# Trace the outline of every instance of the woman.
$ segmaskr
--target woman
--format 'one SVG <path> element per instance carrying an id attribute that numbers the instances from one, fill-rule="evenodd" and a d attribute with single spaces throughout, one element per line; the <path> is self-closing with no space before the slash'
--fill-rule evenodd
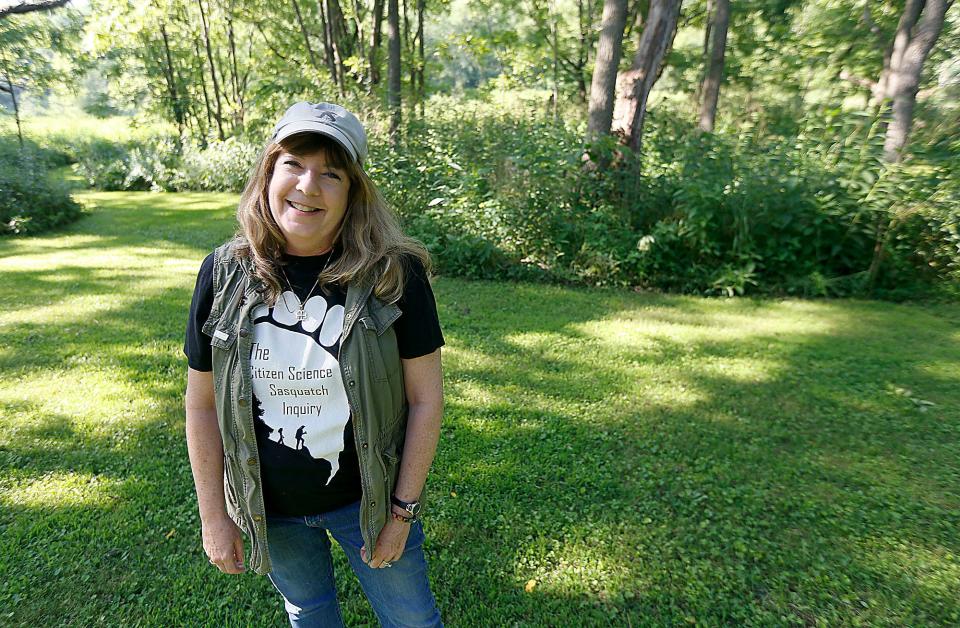
<path id="1" fill-rule="evenodd" d="M 443 403 L 440 348 L 444 343 L 428 278 L 429 257 L 423 246 L 406 236 L 362 166 L 367 153 L 366 134 L 356 117 L 339 105 L 300 102 L 287 109 L 253 170 L 238 205 L 239 234 L 203 260 L 194 293 L 184 348 L 189 363 L 186 402 L 186 434 L 201 516 L 203 547 L 211 563 L 224 573 L 245 572 L 241 528 L 249 538 L 251 570 L 267 574 L 283 597 L 292 626 L 343 626 L 336 594 L 328 533 L 339 543 L 382 625 L 442 625 L 427 577 L 420 514 L 424 483 L 436 449 Z"/>

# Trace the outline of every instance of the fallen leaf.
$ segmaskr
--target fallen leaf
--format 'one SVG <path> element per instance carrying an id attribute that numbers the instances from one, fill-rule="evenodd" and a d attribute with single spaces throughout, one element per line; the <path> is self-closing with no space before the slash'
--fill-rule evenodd
<path id="1" fill-rule="evenodd" d="M 171 529 L 167 534 L 166 532 L 165 538 L 168 539 L 172 538 L 176 533 L 176 531 L 175 529 Z"/>
<path id="2" fill-rule="evenodd" d="M 532 592 L 535 587 L 537 584 L 537 580 L 535 579 L 532 579 L 528 580 L 525 586 L 525 591 L 528 593 Z"/>

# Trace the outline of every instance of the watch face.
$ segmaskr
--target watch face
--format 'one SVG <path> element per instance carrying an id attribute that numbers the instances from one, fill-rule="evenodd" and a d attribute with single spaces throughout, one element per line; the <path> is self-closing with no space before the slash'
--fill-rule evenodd
<path id="1" fill-rule="evenodd" d="M 407 509 L 414 517 L 420 514 L 421 508 L 421 504 L 418 502 L 410 503 Z"/>

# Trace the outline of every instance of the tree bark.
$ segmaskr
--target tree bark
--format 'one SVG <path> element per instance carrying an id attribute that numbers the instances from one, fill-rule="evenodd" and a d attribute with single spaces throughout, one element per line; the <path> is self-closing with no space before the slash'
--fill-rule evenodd
<path id="1" fill-rule="evenodd" d="M 706 80 L 707 74 L 709 67 L 710 41 L 714 18 L 714 0 L 706 0 L 705 21 L 702 57 L 704 68 L 700 81 L 697 86 L 694 97 L 694 105 L 699 108 L 702 101 L 702 93 L 703 85 Z"/>
<path id="2" fill-rule="evenodd" d="M 70 0 L 34 0 L 32 1 L 24 0 L 0 8 L 0 18 L 10 14 L 22 14 L 37 11 L 46 11 L 63 6 Z"/>
<path id="3" fill-rule="evenodd" d="M 373 90 L 373 86 L 380 83 L 380 61 L 379 56 L 382 40 L 382 24 L 384 3 L 383 0 L 374 0 L 374 4 L 372 14 L 372 21 L 371 38 L 369 52 L 370 80 L 368 87 L 368 92 L 372 94 Z"/>
<path id="4" fill-rule="evenodd" d="M 206 140 L 207 132 L 213 124 L 213 114 L 208 93 L 204 74 L 203 57 L 200 48 L 199 39 L 195 37 L 194 42 L 196 58 L 199 64 L 199 71 L 197 75 L 200 81 L 206 112 L 207 123 L 201 139 L 203 147 L 206 147 Z"/>
<path id="5" fill-rule="evenodd" d="M 349 54 L 349 48 L 347 44 L 345 20 L 338 0 L 326 0 L 327 8 L 327 21 L 330 32 L 331 43 L 336 69 L 338 88 L 341 95 L 345 93 L 344 77 L 346 73 L 345 59 Z"/>
<path id="6" fill-rule="evenodd" d="M 236 107 L 233 117 L 232 133 L 242 132 L 244 126 L 245 112 L 244 94 L 241 88 L 241 81 L 238 67 L 233 16 L 233 10 L 234 4 L 232 0 L 228 7 L 226 17 L 228 40 L 228 44 L 229 68 L 231 76 L 231 83 L 233 87 L 234 103 Z"/>
<path id="7" fill-rule="evenodd" d="M 169 44 L 169 40 L 164 22 L 160 21 L 159 28 L 163 41 L 165 63 L 164 68 L 164 76 L 168 87 L 168 91 L 173 115 L 178 128 L 178 137 L 182 137 L 184 131 L 185 119 L 183 105 L 179 96 Z"/>
<path id="8" fill-rule="evenodd" d="M 364 34 L 363 15 L 362 5 L 360 0 L 353 0 L 354 24 L 356 34 L 357 54 L 360 59 L 367 59 L 366 43 L 366 39 Z"/>
<path id="9" fill-rule="evenodd" d="M 314 68 L 319 69 L 316 59 L 316 57 L 309 39 L 309 35 L 307 30 L 299 7 L 298 0 L 290 0 L 294 9 L 296 18 L 302 35 L 309 58 L 311 64 Z"/>
<path id="10" fill-rule="evenodd" d="M 643 126 L 648 96 L 662 69 L 662 63 L 675 35 L 681 0 L 651 0 L 649 12 L 631 68 L 618 77 L 618 95 L 614 113 L 614 126 L 623 136 L 628 146 L 636 153 L 640 152 Z"/>
<path id="11" fill-rule="evenodd" d="M 894 97 L 889 86 L 891 76 L 895 73 L 911 37 L 911 33 L 923 9 L 926 0 L 907 0 L 904 10 L 901 16 L 893 39 L 885 52 L 883 69 L 879 79 L 873 91 L 874 100 L 878 106 L 886 99 Z"/>
<path id="12" fill-rule="evenodd" d="M 5 76 L 7 83 L 7 87 L 12 100 L 20 150 L 23 151 L 24 147 L 24 141 L 22 131 L 21 121 L 18 102 L 16 96 L 15 89 L 9 74 L 9 71 L 5 69 Z"/>
<path id="13" fill-rule="evenodd" d="M 891 61 L 891 71 L 887 86 L 888 97 L 893 100 L 892 117 L 887 129 L 884 147 L 884 159 L 889 162 L 899 162 L 902 158 L 902 152 L 907 143 L 912 124 L 912 116 L 924 63 L 938 38 L 943 27 L 945 14 L 953 0 L 927 0 L 922 16 L 914 34 L 905 45 L 900 43 L 901 35 L 898 29 Z"/>
<path id="14" fill-rule="evenodd" d="M 557 19 L 552 10 L 550 13 L 550 22 L 552 46 L 553 64 L 553 81 L 552 104 L 552 109 L 554 120 L 559 118 L 558 106 L 559 96 L 559 75 L 558 77 L 559 65 L 558 30 Z"/>
<path id="15" fill-rule="evenodd" d="M 391 141 L 396 148 L 399 141 L 399 134 L 401 122 L 401 49 L 398 0 L 388 0 L 388 20 L 387 24 L 388 38 L 388 105 L 391 112 L 390 133 Z"/>
<path id="16" fill-rule="evenodd" d="M 408 58 L 410 95 L 408 108 L 412 111 L 416 105 L 416 96 L 417 92 L 416 88 L 415 47 L 415 42 L 410 35 L 410 24 L 407 0 L 401 0 L 400 8 L 401 12 L 402 32 L 402 40 L 403 54 Z"/>
<path id="17" fill-rule="evenodd" d="M 707 132 L 713 132 L 720 89 L 723 74 L 725 50 L 730 11 L 730 5 L 729 0 L 716 0 L 715 20 L 707 70 L 701 90 L 703 97 L 700 111 L 699 124 L 700 129 Z"/>
<path id="18" fill-rule="evenodd" d="M 627 0 L 605 0 L 601 22 L 601 34 L 598 42 L 590 93 L 587 136 L 587 141 L 609 133 L 613 115 L 616 80 L 621 53 L 623 36 L 627 17 Z"/>
<path id="19" fill-rule="evenodd" d="M 417 59 L 417 83 L 419 92 L 417 98 L 419 104 L 421 120 L 425 117 L 425 65 L 424 42 L 424 17 L 426 0 L 417 0 L 417 6 L 418 20 L 416 37 L 418 42 Z"/>
<path id="20" fill-rule="evenodd" d="M 587 90 L 585 80 L 586 58 L 585 52 L 588 44 L 589 34 L 586 23 L 587 18 L 584 3 L 585 0 L 578 0 L 578 29 L 579 33 L 577 55 L 577 59 L 575 65 L 575 75 L 577 87 L 577 94 L 581 103 L 587 103 Z"/>
<path id="21" fill-rule="evenodd" d="M 226 139 L 223 127 L 222 118 L 222 110 L 220 94 L 220 89 L 209 34 L 209 29 L 205 12 L 203 7 L 202 0 L 197 0 L 197 2 L 200 12 L 206 49 L 214 91 L 215 111 L 215 120 L 217 124 L 219 138 L 221 141 Z"/>
<path id="22" fill-rule="evenodd" d="M 327 3 L 323 0 L 317 0 L 318 10 L 320 16 L 323 35 L 325 57 L 325 61 L 333 83 L 336 87 L 340 85 L 337 74 L 337 67 L 333 48 L 331 27 L 327 12 Z"/>

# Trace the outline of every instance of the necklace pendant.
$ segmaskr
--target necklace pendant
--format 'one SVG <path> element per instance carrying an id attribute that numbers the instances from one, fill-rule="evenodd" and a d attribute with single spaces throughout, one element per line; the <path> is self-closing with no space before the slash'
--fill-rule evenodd
<path id="1" fill-rule="evenodd" d="M 303 308 L 301 306 L 301 308 L 297 310 L 295 315 L 297 320 L 300 322 L 302 322 L 306 320 L 307 316 Z"/>

